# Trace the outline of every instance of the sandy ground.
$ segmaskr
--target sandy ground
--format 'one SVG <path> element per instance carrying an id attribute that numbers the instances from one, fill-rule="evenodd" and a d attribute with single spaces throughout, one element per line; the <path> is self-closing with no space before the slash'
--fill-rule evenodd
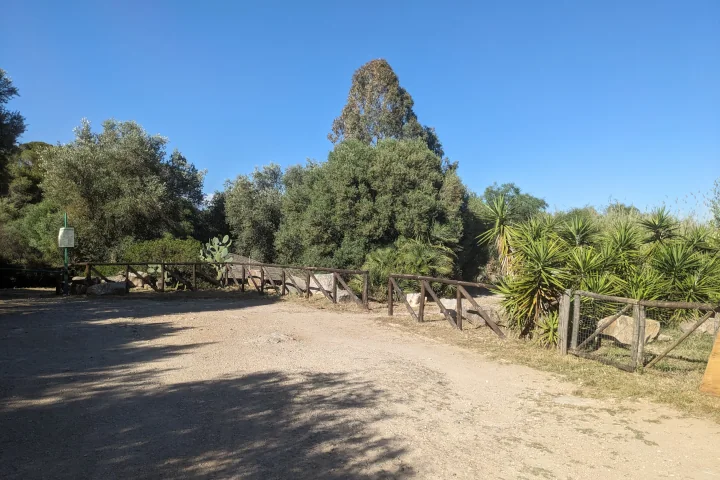
<path id="1" fill-rule="evenodd" d="M 210 299 L 17 299 L 0 301 L 0 478 L 181 478 L 334 479 L 407 478 L 430 479 L 720 478 L 720 425 L 683 416 L 668 408 L 644 402 L 601 401 L 573 396 L 574 386 L 531 368 L 491 362 L 478 353 L 409 333 L 380 319 L 380 315 L 320 310 L 296 302 L 230 297 Z"/>

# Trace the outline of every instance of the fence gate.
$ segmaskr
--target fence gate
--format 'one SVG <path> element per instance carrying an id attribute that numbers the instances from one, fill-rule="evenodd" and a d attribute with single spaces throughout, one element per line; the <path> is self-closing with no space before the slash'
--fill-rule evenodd
<path id="1" fill-rule="evenodd" d="M 644 368 L 655 368 L 659 370 L 677 372 L 702 372 L 707 362 L 720 318 L 715 318 L 716 306 L 706 304 L 682 302 L 647 301 L 598 294 L 584 291 L 567 291 L 560 299 L 560 351 L 601 362 L 628 371 Z"/>

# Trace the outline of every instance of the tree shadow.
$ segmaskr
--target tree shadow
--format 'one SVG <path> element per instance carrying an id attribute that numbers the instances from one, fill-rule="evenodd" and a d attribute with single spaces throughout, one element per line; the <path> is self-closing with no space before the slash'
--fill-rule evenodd
<path id="1" fill-rule="evenodd" d="M 133 318 L 260 306 L 276 300 L 264 296 L 243 301 L 233 299 L 145 300 L 138 301 L 93 299 L 88 301 L 53 302 L 8 306 L 0 313 L 0 478 L 308 478 L 337 479 L 408 478 L 414 473 L 397 459 L 405 450 L 396 439 L 381 434 L 385 415 L 378 406 L 384 394 L 371 383 L 340 373 L 266 371 L 211 380 L 167 384 L 162 381 L 164 371 L 152 367 L 155 361 L 181 355 L 192 355 L 201 344 L 151 346 L 147 340 L 179 334 L 183 329 L 169 321 L 133 322 Z"/>

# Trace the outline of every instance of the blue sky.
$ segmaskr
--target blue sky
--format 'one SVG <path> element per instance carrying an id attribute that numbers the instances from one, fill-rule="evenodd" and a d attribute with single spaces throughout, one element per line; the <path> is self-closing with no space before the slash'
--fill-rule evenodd
<path id="1" fill-rule="evenodd" d="M 206 191 L 220 189 L 225 180 L 272 161 L 285 166 L 304 162 L 306 158 L 325 159 L 331 145 L 325 137 L 345 101 L 353 71 L 369 59 L 386 57 L 413 98 L 421 122 L 435 127 L 449 159 L 459 162 L 462 179 L 478 193 L 493 182 L 515 182 L 524 190 L 546 199 L 552 208 L 606 204 L 613 198 L 645 209 L 664 202 L 676 210 L 704 210 L 702 200 L 720 174 L 720 1 L 665 1 L 659 0 L 440 2 L 419 1 L 308 2 L 185 2 L 181 1 L 45 2 L 6 0 L 0 22 L 0 66 L 9 72 L 22 95 L 10 105 L 25 114 L 29 127 L 23 141 L 67 142 L 83 116 L 89 118 L 98 129 L 105 118 L 137 121 L 150 132 L 162 134 L 200 168 L 207 169 Z"/>

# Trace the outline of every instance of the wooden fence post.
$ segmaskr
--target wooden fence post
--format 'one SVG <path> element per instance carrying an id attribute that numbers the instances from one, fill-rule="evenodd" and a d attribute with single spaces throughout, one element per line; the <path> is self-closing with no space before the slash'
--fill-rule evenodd
<path id="1" fill-rule="evenodd" d="M 306 290 L 305 295 L 306 293 L 306 298 L 309 299 L 310 297 L 310 272 L 308 269 L 306 272 Z"/>
<path id="2" fill-rule="evenodd" d="M 165 264 L 161 262 L 160 267 L 160 284 L 159 288 L 160 292 L 164 292 L 165 288 Z"/>
<path id="3" fill-rule="evenodd" d="M 260 294 L 262 294 L 264 293 L 265 283 L 265 277 L 264 270 L 261 266 L 260 268 Z"/>
<path id="4" fill-rule="evenodd" d="M 280 294 L 281 296 L 285 295 L 286 291 L 286 274 L 285 269 L 281 269 L 281 289 Z"/>
<path id="5" fill-rule="evenodd" d="M 88 288 L 91 284 L 91 265 L 88 263 L 85 268 L 85 283 Z"/>
<path id="6" fill-rule="evenodd" d="M 633 312 L 634 322 L 637 326 L 633 328 L 637 330 L 637 335 L 635 338 L 635 342 L 636 346 L 632 347 L 635 352 L 635 356 L 633 357 L 633 361 L 635 369 L 644 367 L 645 328 L 646 326 L 645 313 L 645 307 L 641 305 L 635 305 Z"/>
<path id="7" fill-rule="evenodd" d="M 246 272 L 245 265 L 242 265 L 241 268 L 241 292 L 245 292 L 246 276 Z"/>
<path id="8" fill-rule="evenodd" d="M 197 290 L 197 286 L 196 271 L 197 266 L 198 265 L 194 264 L 192 266 L 192 288 L 193 290 Z"/>
<path id="9" fill-rule="evenodd" d="M 365 308 L 368 309 L 368 300 L 369 294 L 368 296 L 369 286 L 369 272 L 368 274 L 367 272 L 363 274 L 363 283 L 362 298 L 362 302 Z"/>
<path id="10" fill-rule="evenodd" d="M 130 289 L 129 270 L 129 265 L 126 265 L 125 268 L 125 273 L 124 277 L 125 281 L 125 292 L 126 294 L 129 293 Z"/>
<path id="11" fill-rule="evenodd" d="M 573 323 L 571 343 L 571 347 L 573 350 L 577 348 L 580 326 L 580 315 L 581 297 L 579 293 L 575 293 L 573 303 Z"/>
<path id="12" fill-rule="evenodd" d="M 389 277 L 388 282 L 388 316 L 393 316 L 393 294 L 392 277 Z"/>
<path id="13" fill-rule="evenodd" d="M 561 296 L 560 300 L 559 309 L 558 336 L 558 345 L 561 355 L 567 355 L 569 335 L 570 315 L 570 291 L 566 290 Z"/>
<path id="14" fill-rule="evenodd" d="M 459 330 L 462 330 L 463 326 L 462 311 L 462 293 L 458 285 L 456 289 L 456 325 Z"/>
<path id="15" fill-rule="evenodd" d="M 425 296 L 426 295 L 424 282 L 420 280 L 420 298 L 419 309 L 418 318 L 420 322 L 424 321 Z"/>
<path id="16" fill-rule="evenodd" d="M 337 279 L 338 273 L 334 272 L 333 271 L 332 280 L 332 299 L 333 303 L 337 303 Z"/>

